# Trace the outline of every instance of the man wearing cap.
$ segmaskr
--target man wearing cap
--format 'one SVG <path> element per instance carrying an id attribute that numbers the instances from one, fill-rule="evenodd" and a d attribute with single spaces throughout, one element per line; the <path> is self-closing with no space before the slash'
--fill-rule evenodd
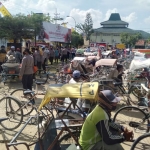
<path id="1" fill-rule="evenodd" d="M 11 46 L 11 49 L 7 52 L 7 56 L 13 55 L 15 58 L 15 47 L 13 46 Z"/>
<path id="2" fill-rule="evenodd" d="M 120 98 L 115 96 L 110 90 L 103 90 L 105 91 L 101 91 L 98 95 L 98 104 L 94 109 L 87 117 L 82 127 L 79 142 L 83 150 L 123 150 L 123 147 L 119 144 L 125 141 L 129 141 L 133 139 L 133 132 L 129 131 L 121 125 L 117 124 L 111 120 L 111 111 L 115 110 L 118 102 L 120 101 Z M 127 134 L 128 132 L 128 136 Z"/>
<path id="3" fill-rule="evenodd" d="M 28 89 L 32 90 L 33 76 L 33 70 L 34 62 L 33 58 L 30 54 L 29 48 L 28 50 L 27 47 L 24 51 L 24 55 L 25 54 L 22 60 L 22 64 L 20 70 L 19 77 L 21 81 L 22 79 L 23 89 Z"/>
<path id="4" fill-rule="evenodd" d="M 83 109 L 83 111 L 88 112 L 88 111 L 90 108 L 90 101 L 88 100 L 86 100 L 78 98 L 77 103 L 78 107 Z M 80 81 L 81 75 L 80 71 L 76 70 L 75 70 L 72 75 L 72 77 L 70 81 L 68 82 L 71 84 L 78 83 Z"/>

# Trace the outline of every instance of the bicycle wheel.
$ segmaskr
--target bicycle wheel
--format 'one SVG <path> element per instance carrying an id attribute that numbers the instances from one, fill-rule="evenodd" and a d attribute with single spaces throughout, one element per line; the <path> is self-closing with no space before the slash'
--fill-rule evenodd
<path id="1" fill-rule="evenodd" d="M 8 96 L 9 97 L 5 97 L 0 100 L 0 116 L 3 118 L 8 118 L 7 120 L 3 121 L 0 123 L 2 127 L 6 129 L 7 130 L 13 130 L 17 128 L 21 125 L 23 118 L 23 112 L 21 108 L 20 110 L 21 105 L 19 101 L 16 99 L 12 97 Z M 10 103 L 11 101 L 11 105 L 10 107 Z"/>
<path id="2" fill-rule="evenodd" d="M 64 145 L 68 145 L 69 143 L 69 145 L 73 143 L 77 144 L 74 139 L 70 134 L 71 133 L 67 133 L 61 137 L 58 141 L 60 144 L 61 146 L 62 144 L 64 148 L 64 146 L 67 147 Z M 78 140 L 80 136 L 80 131 L 71 131 L 72 135 Z"/>
<path id="3" fill-rule="evenodd" d="M 23 92 L 24 94 L 24 89 L 16 89 L 18 90 L 14 90 L 10 95 L 11 95 L 16 98 L 21 102 L 21 107 L 23 108 L 21 108 L 23 111 L 23 116 L 29 115 L 33 110 L 34 110 L 32 100 L 31 102 L 32 98 L 32 95 L 30 94 L 25 94 L 24 96 Z"/>
<path id="4" fill-rule="evenodd" d="M 135 140 L 131 147 L 131 150 L 150 150 L 150 133 L 146 133 L 148 134 L 145 134 L 141 136 L 137 139 Z"/>
<path id="5" fill-rule="evenodd" d="M 133 131 L 134 133 L 134 137 L 135 139 L 142 135 L 144 133 L 148 132 L 149 130 L 148 126 L 147 128 L 148 121 L 147 114 L 142 110 L 137 107 L 131 106 L 125 106 L 127 107 L 123 107 L 116 112 L 113 119 L 116 123 L 118 123 L 123 126 L 128 128 L 128 129 Z"/>
<path id="6" fill-rule="evenodd" d="M 131 90 L 131 92 L 135 97 L 140 98 L 145 97 L 147 93 L 146 91 L 141 89 L 140 85 L 138 86 L 135 87 L 135 85 Z"/>

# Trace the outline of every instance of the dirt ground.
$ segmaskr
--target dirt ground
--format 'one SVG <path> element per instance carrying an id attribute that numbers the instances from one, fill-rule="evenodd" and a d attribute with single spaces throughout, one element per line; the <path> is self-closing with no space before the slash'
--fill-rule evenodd
<path id="1" fill-rule="evenodd" d="M 27 125 L 25 129 L 22 132 L 18 138 L 18 142 L 25 142 L 30 143 L 32 141 L 33 137 L 36 134 L 37 130 L 37 126 L 33 124 L 28 124 L 30 125 Z M 5 129 L 5 135 L 9 141 L 10 140 L 11 140 L 18 131 L 23 127 L 24 123 L 20 126 L 20 127 L 12 131 L 6 131 Z M 22 87 L 21 83 L 17 83 L 15 82 L 13 83 L 8 83 L 4 86 L 7 87 L 9 87 L 9 92 L 13 91 L 13 90 L 18 88 L 22 88 Z M 126 150 L 130 150 L 130 148 L 132 144 L 132 142 L 126 142 L 122 143 L 123 148 Z M 6 150 L 5 144 L 3 142 L 2 134 L 0 134 L 0 150 Z M 43 97 L 44 96 L 40 96 L 36 101 L 36 102 L 37 107 L 40 103 Z M 17 148 L 20 150 L 26 150 L 26 148 L 22 145 Z M 30 150 L 34 150 L 34 146 L 32 146 Z M 25 116 L 24 121 L 27 120 L 27 116 L 26 118 Z M 10 148 L 10 150 L 14 150 L 16 149 Z M 32 115 L 33 115 L 37 112 L 33 112 Z M 120 104 L 120 108 L 122 105 L 123 104 Z M 49 85 L 47 84 L 45 88 Z M 125 117 L 126 117 L 126 115 L 122 116 Z M 3 128 L 1 127 L 0 127 L 1 130 Z M 114 116 L 114 113 L 113 114 Z"/>

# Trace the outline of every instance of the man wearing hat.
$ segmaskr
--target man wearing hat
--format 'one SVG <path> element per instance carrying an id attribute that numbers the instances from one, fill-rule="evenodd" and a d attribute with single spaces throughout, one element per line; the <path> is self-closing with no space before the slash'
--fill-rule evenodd
<path id="1" fill-rule="evenodd" d="M 129 141 L 133 140 L 133 132 L 128 130 L 122 126 L 112 121 L 110 117 L 111 117 L 111 111 L 115 110 L 118 102 L 120 101 L 120 98 L 115 96 L 110 90 L 103 90 L 105 91 L 101 91 L 98 95 L 98 104 L 94 109 L 87 117 L 82 127 L 79 142 L 83 150 L 123 150 L 123 147 L 119 144 L 125 141 Z"/>
<path id="2" fill-rule="evenodd" d="M 11 46 L 11 48 L 8 52 L 7 54 L 8 56 L 13 55 L 15 58 L 15 47 L 13 46 Z"/>
<path id="3" fill-rule="evenodd" d="M 22 79 L 23 89 L 28 89 L 32 90 L 33 76 L 33 70 L 34 62 L 33 58 L 30 54 L 29 48 L 28 50 L 27 47 L 24 51 L 24 55 L 25 54 L 22 60 L 22 64 L 20 70 L 19 77 L 21 81 Z"/>
<path id="4" fill-rule="evenodd" d="M 83 99 L 79 98 L 78 98 L 77 102 L 77 106 L 83 110 L 83 111 L 87 113 L 89 111 L 90 107 L 90 101 L 88 100 Z M 72 75 L 72 77 L 69 82 L 69 84 L 72 84 L 80 82 L 81 76 L 81 72 L 79 70 L 75 70 Z"/>

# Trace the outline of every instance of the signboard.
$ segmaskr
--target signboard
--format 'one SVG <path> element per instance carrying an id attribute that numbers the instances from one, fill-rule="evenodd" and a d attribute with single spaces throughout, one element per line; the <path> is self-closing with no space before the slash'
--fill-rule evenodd
<path id="1" fill-rule="evenodd" d="M 42 38 L 47 41 L 48 39 L 51 42 L 58 42 L 71 43 L 71 29 L 66 28 L 57 24 L 53 24 L 48 22 L 43 22 L 43 29 L 40 34 L 39 37 L 39 39 L 43 39 Z"/>

